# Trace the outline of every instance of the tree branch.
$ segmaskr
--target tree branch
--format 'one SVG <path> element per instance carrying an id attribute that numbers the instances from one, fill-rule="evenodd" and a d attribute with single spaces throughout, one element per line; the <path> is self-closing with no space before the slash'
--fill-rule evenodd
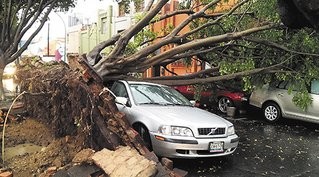
<path id="1" fill-rule="evenodd" d="M 171 74 L 176 76 L 177 74 L 176 73 L 172 71 L 167 68 L 167 65 L 163 66 L 162 66 L 167 72 L 171 73 Z"/>
<path id="2" fill-rule="evenodd" d="M 199 58 L 200 56 L 199 55 L 207 53 L 215 50 L 220 47 L 216 47 L 207 49 L 199 50 L 190 50 L 184 53 L 176 55 L 172 57 L 162 61 L 162 62 L 159 63 L 159 65 L 166 65 L 170 63 L 174 62 L 183 58 L 191 57 L 193 56 L 197 56 Z M 201 61 L 206 61 L 208 60 L 201 59 Z"/>
<path id="3" fill-rule="evenodd" d="M 151 81 L 156 80 L 183 80 L 190 79 L 203 78 L 203 76 L 210 74 L 211 74 L 215 73 L 219 71 L 219 67 L 215 67 L 213 68 L 202 70 L 198 72 L 193 73 L 186 75 L 166 76 L 156 77 L 148 78 L 144 78 L 144 80 L 153 80 Z"/>
<path id="4" fill-rule="evenodd" d="M 10 41 L 9 38 L 10 40 L 10 35 L 7 34 L 10 34 L 11 17 L 12 13 L 13 9 L 12 11 L 13 6 L 12 4 L 12 0 L 9 0 L 8 7 L 9 5 L 9 8 L 7 12 L 7 16 L 6 20 L 7 24 L 6 22 L 7 26 L 7 33 L 6 31 L 7 36 L 6 34 L 7 38 L 6 41 Z"/>
<path id="5" fill-rule="evenodd" d="M 173 86 L 182 85 L 192 85 L 197 84 L 212 83 L 218 81 L 225 80 L 229 80 L 245 76 L 261 73 L 265 73 L 270 72 L 270 71 L 283 65 L 286 62 L 283 62 L 281 63 L 267 67 L 253 69 L 248 71 L 244 71 L 232 74 L 227 75 L 217 76 L 205 78 L 199 78 L 187 79 L 179 80 L 177 83 L 176 79 L 172 80 L 150 80 L 150 82 L 153 82 L 161 84 Z"/>
<path id="6" fill-rule="evenodd" d="M 245 14 L 247 14 L 249 9 L 251 8 L 252 4 L 253 3 L 250 3 L 248 8 L 246 8 L 244 12 L 241 16 L 239 20 L 238 20 L 236 25 L 235 26 L 234 31 L 236 31 L 236 29 L 239 23 L 243 18 Z"/>
<path id="7" fill-rule="evenodd" d="M 94 64 L 98 62 L 99 60 L 100 55 L 99 55 L 102 50 L 107 47 L 115 44 L 116 42 L 120 37 L 120 33 L 119 33 L 115 35 L 111 38 L 107 40 L 102 42 L 97 45 L 87 54 L 87 58 L 90 64 L 92 65 L 92 63 Z M 99 67 L 101 63 L 99 64 L 98 64 L 94 67 Z"/>
<path id="8" fill-rule="evenodd" d="M 266 40 L 260 39 L 249 37 L 243 37 L 244 40 L 252 42 L 261 44 L 272 47 L 278 49 L 291 53 L 297 54 L 300 55 L 305 55 L 319 57 L 319 54 L 309 53 L 302 52 L 296 51 L 289 49 L 288 48 L 277 43 Z"/>
<path id="9" fill-rule="evenodd" d="M 144 48 L 137 53 L 127 58 L 123 58 L 115 63 L 103 63 L 104 67 L 99 67 L 97 71 L 101 76 L 113 74 L 118 73 L 122 74 L 125 72 L 142 72 L 152 66 L 161 64 L 167 59 L 184 52 L 191 50 L 197 49 L 203 47 L 207 47 L 212 46 L 218 43 L 234 40 L 250 34 L 265 30 L 270 29 L 278 25 L 275 24 L 269 24 L 262 26 L 249 29 L 244 31 L 219 35 L 210 37 L 204 39 L 200 39 L 177 46 L 167 51 L 161 53 L 150 58 L 146 58 L 155 48 L 159 48 L 165 44 L 176 43 L 179 38 L 174 38 L 170 40 L 166 39 L 162 40 L 155 44 Z M 122 70 L 123 67 L 126 70 Z"/>
<path id="10" fill-rule="evenodd" d="M 34 10 L 33 13 L 30 14 L 28 19 L 26 21 L 27 16 L 32 4 L 32 0 L 28 0 L 28 2 L 26 7 L 23 11 L 22 9 L 22 13 L 18 27 L 17 27 L 15 32 L 14 35 L 15 33 L 15 38 L 18 38 L 18 36 L 22 30 L 25 25 L 26 25 L 29 20 L 33 15 L 35 12 Z"/>
<path id="11" fill-rule="evenodd" d="M 14 10 L 11 20 L 10 29 L 13 30 L 15 29 L 14 26 L 17 21 L 19 21 L 19 20 L 16 14 L 18 14 L 20 9 L 21 9 L 22 4 L 21 6 L 21 4 L 16 5 L 19 6 Z M 13 36 L 9 33 L 7 33 L 11 35 L 8 35 L 9 37 L 10 40 L 12 37 Z M 12 40 L 8 41 L 11 43 L 14 41 Z M 15 32 L 11 33 L 13 32 L 10 33 L 15 34 Z"/>
<path id="12" fill-rule="evenodd" d="M 56 1 L 55 0 L 50 4 L 49 5 L 47 10 L 44 14 L 44 16 L 41 21 L 40 19 L 40 24 L 37 28 L 31 35 L 22 47 L 9 58 L 7 62 L 9 63 L 13 61 L 18 57 L 26 50 L 28 46 L 36 35 L 37 35 L 44 25 L 48 16 L 54 7 Z M 17 40 L 14 44 L 17 46 L 18 46 L 19 42 L 18 44 Z M 22 36 L 21 37 L 22 39 Z"/>
<path id="13" fill-rule="evenodd" d="M 36 11 L 35 15 L 33 15 L 32 20 L 27 22 L 23 22 L 26 24 L 27 23 L 29 24 L 23 28 L 20 29 L 20 31 L 16 31 L 16 32 L 13 44 L 11 46 L 9 52 L 8 50 L 9 55 L 12 55 L 17 50 L 19 43 L 20 42 L 22 38 L 25 34 L 34 24 L 38 19 L 42 12 L 45 8 L 46 7 L 45 5 L 49 5 L 51 1 L 52 3 L 51 8 L 48 9 L 51 9 L 48 13 L 50 13 L 53 7 L 56 0 L 50 1 L 48 1 L 44 6 L 43 4 L 43 0 L 40 1 L 39 7 Z M 42 21 L 40 23 L 41 28 L 44 25 L 45 21 Z M 49 14 L 45 14 L 44 16 L 46 17 L 45 20 L 46 20 Z M 35 30 L 37 31 L 36 34 L 40 31 Z M 32 34 L 33 38 L 31 39 L 33 39 L 35 35 L 33 36 Z M 43 20 L 45 18 L 41 19 Z"/>
<path id="14" fill-rule="evenodd" d="M 185 58 L 195 56 L 202 54 L 211 52 L 220 48 L 225 47 L 223 46 L 215 46 L 217 47 L 207 48 L 209 49 L 197 50 L 190 50 L 185 53 L 179 54 L 172 57 L 170 58 L 177 60 L 183 58 Z"/>
<path id="15" fill-rule="evenodd" d="M 108 62 L 102 62 L 102 60 L 94 67 L 101 76 L 112 73 L 112 71 L 108 69 L 105 68 L 106 67 L 119 67 L 116 69 L 120 69 L 124 67 L 126 66 L 124 65 L 129 65 L 131 64 L 135 66 L 139 65 L 139 64 L 144 62 L 148 59 L 147 56 L 159 49 L 163 46 L 167 45 L 171 43 L 177 42 L 180 39 L 177 37 L 169 40 L 168 39 L 164 39 L 156 43 L 146 47 L 140 50 L 136 53 L 132 55 L 127 57 L 128 58 L 120 57 L 118 56 L 116 61 L 107 63 Z M 142 71 L 141 67 L 137 70 Z M 144 70 L 146 69 L 148 68 L 144 68 Z M 102 66 L 103 66 L 105 67 L 103 68 Z"/>
<path id="16" fill-rule="evenodd" d="M 191 42 L 178 46 L 177 46 L 170 50 L 155 56 L 144 62 L 144 63 L 145 64 L 140 67 L 143 68 L 155 65 L 166 59 L 178 54 L 182 52 L 194 49 L 197 49 L 201 47 L 205 47 L 210 46 L 217 43 L 224 42 L 237 39 L 244 36 L 261 31 L 265 30 L 270 29 L 276 26 L 277 25 L 271 24 L 267 24 L 269 25 L 266 25 L 249 29 L 239 32 L 224 34 L 210 37 L 203 39 L 201 39 Z M 136 68 L 139 69 L 139 67 Z"/>
<path id="17" fill-rule="evenodd" d="M 148 25 L 148 22 L 152 20 L 158 13 L 162 8 L 169 0 L 160 0 L 155 6 L 152 10 L 148 11 L 148 12 L 145 17 L 141 20 L 135 25 L 134 25 L 130 28 L 124 31 L 122 36 L 121 36 L 117 42 L 115 47 L 110 54 L 106 58 L 101 60 L 99 63 L 104 62 L 107 60 L 114 59 L 115 56 L 119 56 L 124 51 L 129 40 L 143 28 Z"/>
<path id="18" fill-rule="evenodd" d="M 178 10 L 171 12 L 165 14 L 159 17 L 159 19 L 154 19 L 149 23 L 152 24 L 163 20 L 177 15 L 186 14 L 191 15 L 189 14 L 193 14 L 196 13 L 192 10 L 188 9 L 183 9 L 185 10 Z"/>
<path id="19" fill-rule="evenodd" d="M 145 12 L 149 11 L 151 8 L 154 2 L 154 0 L 149 0 L 149 1 L 144 11 Z"/>
<path id="20" fill-rule="evenodd" d="M 1 18 L 3 19 L 2 26 L 1 37 L 1 41 L 0 41 L 1 43 L 5 43 L 6 41 L 6 36 L 7 38 L 6 34 L 8 26 L 8 21 L 7 21 L 9 17 L 6 17 L 9 15 L 6 13 L 3 14 L 5 15 Z M 3 6 L 3 8 L 4 12 L 8 12 L 8 9 L 6 1 L 5 3 L 3 3 L 4 8 Z M 9 8 L 12 8 L 10 5 Z"/>
<path id="21" fill-rule="evenodd" d="M 216 24 L 222 19 L 225 17 L 230 15 L 234 13 L 234 11 L 235 11 L 244 4 L 248 2 L 250 0 L 244 0 L 237 4 L 233 7 L 226 13 L 220 14 L 216 14 L 216 16 L 218 16 L 216 19 L 210 22 L 206 23 L 205 24 L 194 29 L 182 35 L 184 36 L 181 37 L 186 38 L 188 36 L 189 36 L 205 28 Z"/>
<path id="22" fill-rule="evenodd" d="M 164 38 L 166 36 L 159 36 L 153 39 L 148 40 L 141 43 L 140 46 L 147 45 L 145 44 L 150 43 L 156 40 Z"/>
<path id="23" fill-rule="evenodd" d="M 200 10 L 197 12 L 191 15 L 178 25 L 167 37 L 170 37 L 177 36 L 178 33 L 190 23 L 193 19 L 198 18 L 202 15 L 203 15 L 206 10 L 211 7 L 215 5 L 221 1 L 222 0 L 215 0 L 209 3 Z"/>

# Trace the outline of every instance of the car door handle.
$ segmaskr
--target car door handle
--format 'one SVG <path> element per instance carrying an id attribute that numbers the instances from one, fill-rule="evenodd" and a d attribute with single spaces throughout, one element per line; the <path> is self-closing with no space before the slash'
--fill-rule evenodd
<path id="1" fill-rule="evenodd" d="M 282 97 L 284 94 L 282 93 L 277 93 L 279 94 L 277 95 Z"/>

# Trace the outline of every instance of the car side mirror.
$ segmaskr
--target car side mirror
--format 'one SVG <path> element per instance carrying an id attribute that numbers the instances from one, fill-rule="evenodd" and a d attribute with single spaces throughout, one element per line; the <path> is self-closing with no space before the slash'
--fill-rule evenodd
<path id="1" fill-rule="evenodd" d="M 115 100 L 115 102 L 120 104 L 124 106 L 127 106 L 128 104 L 128 98 L 122 97 L 116 97 Z"/>
<path id="2" fill-rule="evenodd" d="M 191 106 L 196 106 L 196 101 L 194 100 L 190 100 L 190 103 L 193 105 Z"/>

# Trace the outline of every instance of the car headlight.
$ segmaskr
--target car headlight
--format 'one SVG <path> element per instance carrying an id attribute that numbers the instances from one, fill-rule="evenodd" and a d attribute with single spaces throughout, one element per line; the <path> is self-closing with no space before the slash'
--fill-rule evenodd
<path id="1" fill-rule="evenodd" d="M 228 127 L 227 131 L 227 135 L 231 135 L 235 134 L 235 131 L 234 126 L 229 126 L 231 127 Z"/>
<path id="2" fill-rule="evenodd" d="M 185 127 L 173 126 L 164 125 L 159 128 L 159 133 L 163 134 L 164 135 L 179 136 L 183 136 L 192 137 L 193 135 L 193 134 L 190 128 Z"/>

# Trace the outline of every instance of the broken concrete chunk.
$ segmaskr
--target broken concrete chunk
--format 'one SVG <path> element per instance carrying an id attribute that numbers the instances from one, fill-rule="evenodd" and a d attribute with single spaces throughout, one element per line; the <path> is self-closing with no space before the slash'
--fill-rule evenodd
<path id="1" fill-rule="evenodd" d="M 156 163 L 147 159 L 139 154 L 136 150 L 129 147 L 121 147 L 115 151 L 111 151 L 107 149 L 104 149 L 100 151 L 95 153 L 92 157 L 93 161 L 97 165 L 107 174 L 111 177 L 136 177 L 155 176 L 157 172 Z"/>

